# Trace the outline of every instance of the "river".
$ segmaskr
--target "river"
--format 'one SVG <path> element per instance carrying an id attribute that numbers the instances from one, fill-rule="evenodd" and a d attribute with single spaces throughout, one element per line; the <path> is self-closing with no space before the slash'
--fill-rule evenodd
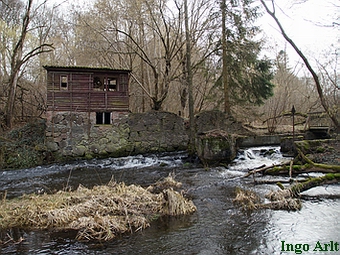
<path id="1" fill-rule="evenodd" d="M 0 171 L 0 192 L 7 190 L 7 197 L 12 198 L 27 193 L 53 192 L 66 188 L 76 189 L 79 184 L 89 187 L 106 183 L 114 176 L 115 180 L 130 184 L 134 183 L 146 186 L 174 173 L 176 180 L 183 183 L 183 187 L 192 199 L 197 208 L 197 212 L 187 216 L 162 218 L 152 223 L 149 228 L 129 235 L 124 235 L 112 241 L 104 243 L 84 242 L 75 241 L 70 233 L 55 233 L 40 231 L 20 232 L 24 239 L 21 243 L 0 246 L 0 254 L 203 254 L 333 254 L 338 254 L 336 243 L 340 243 L 340 226 L 339 222 L 340 202 L 339 196 L 331 196 L 340 194 L 340 186 L 336 185 L 314 188 L 304 193 L 302 210 L 298 211 L 286 211 L 260 210 L 252 212 L 244 212 L 234 206 L 235 188 L 240 187 L 252 190 L 264 196 L 267 192 L 278 187 L 273 184 L 254 185 L 252 177 L 241 178 L 247 170 L 264 164 L 268 165 L 288 160 L 281 155 L 278 147 L 256 147 L 240 151 L 238 156 L 229 167 L 215 167 L 207 169 L 186 162 L 186 153 L 129 157 L 75 162 L 71 164 L 58 164 L 14 171 Z M 258 176 L 258 180 L 270 178 Z"/>

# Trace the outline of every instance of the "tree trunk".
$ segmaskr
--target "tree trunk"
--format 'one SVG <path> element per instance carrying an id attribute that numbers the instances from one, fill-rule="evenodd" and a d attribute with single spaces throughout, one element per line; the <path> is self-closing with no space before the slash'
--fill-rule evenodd
<path id="1" fill-rule="evenodd" d="M 12 126 L 13 114 L 15 101 L 16 91 L 20 69 L 23 63 L 22 57 L 23 53 L 23 48 L 28 29 L 28 26 L 30 22 L 30 13 L 32 5 L 33 0 L 28 0 L 28 4 L 23 20 L 22 24 L 21 33 L 17 43 L 16 44 L 11 57 L 11 67 L 9 95 L 7 100 L 5 116 L 6 126 L 10 129 Z"/>
<path id="2" fill-rule="evenodd" d="M 14 108 L 16 92 L 17 85 L 18 79 L 18 74 L 19 70 L 16 70 L 18 71 L 11 75 L 10 84 L 10 88 L 9 95 L 7 100 L 5 116 L 5 123 L 8 128 L 11 128 L 13 124 L 12 122 L 14 113 Z"/>
<path id="3" fill-rule="evenodd" d="M 226 22 L 226 0 L 223 0 L 221 5 L 222 19 L 222 58 L 223 64 L 222 77 L 224 92 L 224 112 L 229 115 L 231 115 L 231 110 L 229 98 L 229 80 L 228 82 L 229 76 L 228 70 L 227 51 L 227 43 Z"/>
<path id="4" fill-rule="evenodd" d="M 316 73 L 313 69 L 305 56 L 293 41 L 291 38 L 289 38 L 278 19 L 275 14 L 274 1 L 275 0 L 272 0 L 273 10 L 274 11 L 270 11 L 266 4 L 265 5 L 264 0 L 261 0 L 262 5 L 264 6 L 267 12 L 275 21 L 279 27 L 282 34 L 285 39 L 294 49 L 301 58 L 305 64 L 307 68 L 311 74 L 314 80 L 317 90 L 321 104 L 326 112 L 333 122 L 337 131 L 339 131 L 340 129 L 339 121 L 338 121 L 336 116 L 331 110 L 327 103 L 327 102 L 324 97 L 321 85 L 318 77 Z"/>
<path id="5" fill-rule="evenodd" d="M 27 62 L 32 58 L 39 54 L 52 51 L 53 47 L 52 44 L 47 44 L 43 43 L 36 47 L 32 49 L 31 45 L 28 49 L 24 48 L 26 37 L 29 31 L 30 31 L 39 27 L 29 28 L 30 21 L 31 15 L 31 11 L 33 0 L 28 0 L 26 9 L 23 17 L 20 34 L 12 52 L 10 57 L 11 61 L 10 75 L 9 92 L 8 98 L 6 103 L 5 114 L 5 120 L 7 127 L 11 128 L 14 115 L 14 109 L 16 97 L 16 93 L 18 82 L 20 72 L 23 66 Z M 38 6 L 42 6 L 42 4 Z"/>
<path id="6" fill-rule="evenodd" d="M 303 182 L 298 183 L 293 185 L 288 188 L 284 189 L 281 188 L 280 190 L 270 192 L 267 196 L 271 201 L 277 201 L 282 200 L 293 197 L 299 197 L 300 193 L 314 187 L 328 184 L 339 183 L 340 179 L 340 175 L 339 173 L 335 173 L 335 174 L 330 173 L 321 177 L 317 177 L 311 178 Z"/>
<path id="7" fill-rule="evenodd" d="M 297 197 L 301 194 L 300 193 L 309 189 L 317 186 L 335 183 L 338 183 L 340 180 L 340 175 L 339 173 L 333 174 L 329 173 L 321 177 L 318 177 L 312 178 L 304 182 L 296 184 L 289 188 L 289 190 L 293 197 Z"/>
<path id="8" fill-rule="evenodd" d="M 186 55 L 187 83 L 188 87 L 189 107 L 189 154 L 193 155 L 195 152 L 195 139 L 194 120 L 194 108 L 193 91 L 192 76 L 193 76 L 192 72 L 191 61 L 191 38 L 189 28 L 189 24 L 188 9 L 187 0 L 185 0 L 184 4 L 185 12 L 185 23 L 186 45 Z"/>

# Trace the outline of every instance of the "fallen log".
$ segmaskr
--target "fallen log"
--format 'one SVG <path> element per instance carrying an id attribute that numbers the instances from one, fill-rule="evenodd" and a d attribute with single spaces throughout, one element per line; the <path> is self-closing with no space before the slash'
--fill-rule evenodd
<path id="1" fill-rule="evenodd" d="M 271 175 L 282 175 L 286 174 L 295 175 L 305 173 L 319 172 L 320 173 L 335 173 L 339 172 L 337 171 L 332 168 L 327 168 L 316 166 L 306 163 L 307 164 L 299 165 L 292 165 L 292 167 L 286 165 L 282 166 L 274 166 L 265 170 L 264 174 Z"/>
<path id="2" fill-rule="evenodd" d="M 300 193 L 309 189 L 317 186 L 331 184 L 340 182 L 340 174 L 338 173 L 335 174 L 329 173 L 321 177 L 316 177 L 301 183 L 298 183 L 294 185 L 290 188 L 289 189 L 293 197 L 297 197 L 301 194 Z"/>
<path id="3" fill-rule="evenodd" d="M 282 167 L 286 165 L 287 164 L 276 164 L 278 165 L 273 165 L 269 166 L 263 165 L 258 168 L 256 168 L 252 170 L 251 170 L 246 174 L 242 177 L 244 178 L 249 176 L 260 172 L 264 172 L 268 170 L 269 169 L 271 169 L 277 167 Z"/>
<path id="4" fill-rule="evenodd" d="M 326 164 L 316 163 L 311 160 L 306 156 L 304 154 L 301 150 L 297 148 L 297 150 L 302 159 L 306 161 L 306 162 L 314 167 L 322 169 L 329 170 L 333 173 L 335 172 L 340 173 L 340 165 L 330 165 Z"/>
<path id="5" fill-rule="evenodd" d="M 285 184 L 290 184 L 294 181 L 291 179 L 277 179 L 269 180 L 267 179 L 263 180 L 259 179 L 254 181 L 254 184 L 258 185 L 269 184 L 274 184 L 278 185 L 278 183 Z M 295 181 L 293 182 L 303 182 L 307 180 L 305 177 L 304 179 L 293 180 Z"/>
<path id="6" fill-rule="evenodd" d="M 287 162 L 289 163 L 280 164 L 269 166 L 264 166 L 258 169 L 255 169 L 250 171 L 242 177 L 244 177 L 244 178 L 257 173 L 262 172 L 263 174 L 274 175 L 280 175 L 289 174 L 290 178 L 294 174 L 309 173 L 313 172 L 328 173 L 340 173 L 340 165 L 331 165 L 325 164 L 315 163 L 303 154 L 301 150 L 298 149 L 298 150 L 300 157 L 307 163 L 298 165 L 293 165 L 293 161 Z"/>
<path id="7" fill-rule="evenodd" d="M 261 209 L 286 210 L 301 210 L 302 204 L 300 198 L 300 193 L 309 189 L 313 187 L 323 185 L 336 183 L 340 183 L 340 176 L 339 172 L 334 174 L 327 174 L 321 177 L 311 178 L 307 180 L 300 183 L 297 183 L 292 186 L 288 188 L 284 188 L 284 187 L 281 183 L 277 183 L 280 189 L 269 193 L 265 196 L 272 202 L 266 203 L 260 203 L 260 197 L 252 191 L 240 189 L 236 189 L 236 196 L 234 200 L 233 199 L 234 204 L 246 211 L 250 210 Z"/>
<path id="8" fill-rule="evenodd" d="M 293 165 L 293 159 L 289 162 L 281 164 L 273 165 L 269 166 L 263 165 L 258 168 L 253 169 L 243 176 L 243 178 L 248 177 L 257 173 L 261 173 L 271 175 L 280 175 L 289 174 L 290 178 L 294 174 L 309 173 L 313 172 L 326 173 L 340 173 L 340 165 L 332 165 L 326 164 L 316 163 L 311 160 L 306 156 L 304 154 L 301 150 L 297 148 L 298 153 L 301 158 L 307 163 L 301 164 Z"/>
<path id="9" fill-rule="evenodd" d="M 321 177 L 317 177 L 311 178 L 303 182 L 297 183 L 294 185 L 286 189 L 282 189 L 275 191 L 270 192 L 266 197 L 272 201 L 276 201 L 281 200 L 288 198 L 295 197 L 299 197 L 301 192 L 305 191 L 309 189 L 317 186 L 330 184 L 339 183 L 340 181 L 340 175 L 339 173 L 331 174 L 333 173 L 329 173 Z"/>

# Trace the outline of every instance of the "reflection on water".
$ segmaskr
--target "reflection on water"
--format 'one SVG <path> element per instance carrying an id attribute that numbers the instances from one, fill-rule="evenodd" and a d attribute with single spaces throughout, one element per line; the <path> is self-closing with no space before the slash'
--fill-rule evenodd
<path id="1" fill-rule="evenodd" d="M 175 172 L 177 180 L 182 182 L 184 188 L 197 207 L 197 212 L 192 215 L 182 217 L 162 218 L 143 231 L 120 237 L 108 243 L 90 243 L 73 241 L 72 233 L 55 233 L 34 231 L 23 234 L 26 241 L 19 244 L 1 247 L 1 254 L 296 254 L 281 251 L 281 241 L 294 244 L 299 243 L 307 243 L 312 247 L 319 241 L 324 243 L 332 240 L 340 243 L 340 225 L 338 219 L 340 208 L 339 199 L 312 199 L 304 200 L 302 210 L 297 212 L 262 210 L 250 213 L 245 213 L 234 207 L 233 202 L 235 188 L 239 186 L 257 191 L 263 195 L 271 189 L 276 189 L 275 185 L 260 185 L 254 186 L 251 179 L 244 179 L 240 178 L 248 168 L 257 164 L 270 164 L 274 161 L 284 160 L 276 147 L 271 149 L 275 152 L 267 153 L 268 148 L 254 148 L 239 155 L 238 160 L 227 169 L 218 167 L 207 170 L 195 166 L 189 167 L 183 163 L 184 155 L 177 155 L 144 158 L 140 157 L 116 160 L 112 159 L 83 162 L 72 165 L 22 170 L 1 175 L 0 187 L 6 187 L 13 195 L 32 190 L 28 184 L 35 183 L 33 193 L 47 185 L 50 189 L 61 189 L 67 185 L 75 187 L 80 183 L 89 186 L 108 182 L 113 175 L 118 181 L 148 185 L 166 176 L 171 172 Z M 327 192 L 339 192 L 338 185 L 328 186 Z M 302 254 L 331 254 L 328 252 L 316 252 L 309 251 Z M 249 158 L 242 157 L 247 154 Z M 128 167 L 123 167 L 133 163 Z"/>
<path id="2" fill-rule="evenodd" d="M 281 252 L 281 241 L 285 241 L 285 244 L 308 244 L 310 248 L 308 252 L 303 252 L 303 254 L 340 254 L 340 251 L 336 252 L 324 251 L 319 250 L 313 251 L 318 242 L 323 244 L 332 241 L 340 243 L 340 223 L 338 219 L 340 206 L 339 200 L 320 200 L 316 201 L 304 201 L 301 211 L 296 212 L 276 211 L 268 211 L 268 222 L 264 230 L 260 246 L 256 250 L 254 254 L 290 254 Z"/>

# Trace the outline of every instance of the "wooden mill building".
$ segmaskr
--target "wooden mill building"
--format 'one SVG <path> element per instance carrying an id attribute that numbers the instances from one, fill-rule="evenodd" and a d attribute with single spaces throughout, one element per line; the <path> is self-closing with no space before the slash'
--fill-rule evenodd
<path id="1" fill-rule="evenodd" d="M 43 66 L 47 71 L 47 111 L 48 115 L 54 114 L 58 112 L 76 112 L 91 113 L 95 118 L 95 124 L 111 124 L 115 117 L 122 113 L 127 113 L 129 109 L 129 78 L 130 70 L 120 70 L 108 68 L 81 67 L 73 66 L 69 67 L 59 66 Z"/>

